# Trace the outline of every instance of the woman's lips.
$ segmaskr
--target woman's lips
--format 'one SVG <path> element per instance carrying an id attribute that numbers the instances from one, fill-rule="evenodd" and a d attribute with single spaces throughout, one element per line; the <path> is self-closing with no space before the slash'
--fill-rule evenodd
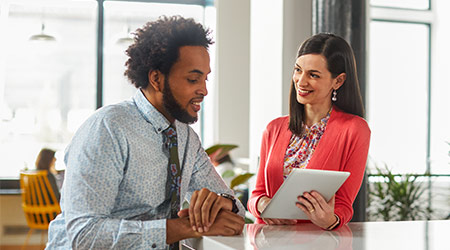
<path id="1" fill-rule="evenodd" d="M 306 90 L 298 89 L 297 94 L 298 92 L 298 95 L 302 96 L 306 96 L 312 92 L 313 91 Z"/>

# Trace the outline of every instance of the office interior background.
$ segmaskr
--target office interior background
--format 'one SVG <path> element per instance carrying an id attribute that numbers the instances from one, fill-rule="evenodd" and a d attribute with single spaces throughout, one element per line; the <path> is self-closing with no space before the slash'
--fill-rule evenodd
<path id="1" fill-rule="evenodd" d="M 244 172 L 256 173 L 262 132 L 269 121 L 277 117 L 288 114 L 288 95 L 292 71 L 297 49 L 302 41 L 313 34 L 313 7 L 320 8 L 320 1 L 306 0 L 170 0 L 166 1 L 50 0 L 0 0 L 0 180 L 17 180 L 22 169 L 32 169 L 40 148 L 47 147 L 57 150 L 57 169 L 64 170 L 64 150 L 80 124 L 98 108 L 130 98 L 136 90 L 124 77 L 126 56 L 123 52 L 132 41 L 132 31 L 162 15 L 180 15 L 193 18 L 211 29 L 215 43 L 210 49 L 212 71 L 208 84 L 209 93 L 202 105 L 199 122 L 192 126 L 201 137 L 205 148 L 217 143 L 235 144 L 240 146 L 231 152 L 237 168 Z M 427 219 L 448 219 L 450 207 L 450 84 L 448 75 L 450 51 L 450 2 L 443 0 L 367 0 L 365 6 L 365 83 L 364 89 L 366 115 L 372 134 L 367 170 L 367 185 L 380 180 L 375 169 L 387 167 L 397 175 L 415 174 L 419 176 L 417 181 L 425 186 L 424 203 L 434 212 L 427 215 Z M 0 237 L 14 241 L 24 236 L 16 236 L 11 228 L 25 222 L 21 217 L 20 194 L 10 194 L 2 185 Z M 250 179 L 249 186 L 251 191 L 254 179 Z"/>

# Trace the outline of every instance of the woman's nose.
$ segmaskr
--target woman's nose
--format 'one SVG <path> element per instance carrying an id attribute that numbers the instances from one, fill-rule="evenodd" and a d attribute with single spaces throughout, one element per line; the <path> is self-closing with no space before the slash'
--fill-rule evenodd
<path id="1" fill-rule="evenodd" d="M 301 86 L 305 86 L 306 84 L 306 80 L 304 78 L 303 74 L 299 75 L 298 77 L 294 78 L 295 83 L 297 87 Z"/>

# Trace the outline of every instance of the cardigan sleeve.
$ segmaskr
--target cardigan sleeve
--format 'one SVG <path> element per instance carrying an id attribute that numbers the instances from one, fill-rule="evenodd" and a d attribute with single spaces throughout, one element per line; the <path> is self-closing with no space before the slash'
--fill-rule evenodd
<path id="1" fill-rule="evenodd" d="M 342 171 L 347 171 L 351 173 L 348 179 L 341 187 L 336 194 L 335 207 L 335 214 L 340 217 L 341 223 L 337 228 L 341 227 L 349 222 L 353 215 L 353 209 L 352 205 L 360 188 L 364 176 L 370 141 L 370 130 L 366 122 L 358 117 L 358 119 L 354 119 L 349 127 L 347 137 L 347 148 L 346 152 L 343 156 L 343 167 Z"/>
<path id="2" fill-rule="evenodd" d="M 260 218 L 260 214 L 257 208 L 258 201 L 262 196 L 266 195 L 266 187 L 265 183 L 266 181 L 265 170 L 267 155 L 268 145 L 268 141 L 269 133 L 267 127 L 263 134 L 261 145 L 260 157 L 255 189 L 252 192 L 247 205 L 248 209 L 256 218 Z"/>

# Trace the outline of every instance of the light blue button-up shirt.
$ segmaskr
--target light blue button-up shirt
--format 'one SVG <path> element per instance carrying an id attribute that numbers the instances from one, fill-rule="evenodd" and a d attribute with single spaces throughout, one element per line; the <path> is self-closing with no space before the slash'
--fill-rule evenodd
<path id="1" fill-rule="evenodd" d="M 132 100 L 101 108 L 79 128 L 66 150 L 65 157 L 66 171 L 61 201 L 62 213 L 50 224 L 48 249 L 156 249 L 166 248 L 166 221 L 170 207 L 165 194 L 169 153 L 165 143 L 165 136 L 163 132 L 170 124 L 168 120 L 150 104 L 139 89 Z M 225 184 L 212 165 L 196 133 L 186 124 L 175 121 L 178 137 L 178 146 L 180 163 L 182 170 L 181 196 L 189 201 L 193 191 L 206 188 L 217 193 L 233 193 Z M 239 215 L 244 216 L 244 207 L 238 201 Z"/>

